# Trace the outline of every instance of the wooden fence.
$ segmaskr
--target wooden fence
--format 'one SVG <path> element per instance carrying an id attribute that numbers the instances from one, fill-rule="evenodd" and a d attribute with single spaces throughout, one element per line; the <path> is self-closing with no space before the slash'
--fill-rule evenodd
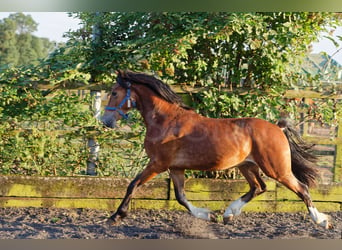
<path id="1" fill-rule="evenodd" d="M 0 176 L 0 207 L 46 207 L 69 208 L 88 208 L 112 211 L 116 210 L 125 194 L 127 186 L 131 180 L 126 178 L 72 177 L 44 177 Z M 185 190 L 188 200 L 197 206 L 222 211 L 227 207 L 230 202 L 236 199 L 249 190 L 247 182 L 242 180 L 196 179 L 192 178 L 186 180 Z M 266 180 L 268 191 L 254 199 L 245 207 L 243 211 L 264 212 L 287 212 L 306 211 L 305 205 L 294 193 L 272 180 Z M 157 178 L 143 185 L 135 195 L 130 208 L 134 210 L 139 208 L 152 209 L 166 209 L 170 210 L 177 209 L 185 209 L 175 200 L 173 185 L 168 178 Z M 312 199 L 319 210 L 326 211 L 342 211 L 342 183 L 334 183 L 327 185 L 320 185 L 311 191 Z"/>
<path id="2" fill-rule="evenodd" d="M 335 148 L 334 156 L 333 177 L 334 182 L 342 182 L 342 112 L 337 110 L 336 109 L 337 115 L 337 123 L 338 121 L 336 136 L 327 138 L 315 136 L 310 136 L 307 131 L 308 131 L 308 123 L 303 123 L 302 131 L 304 140 L 311 143 L 318 145 L 333 145 Z M 324 93 L 320 93 L 315 91 L 309 90 L 292 90 L 287 92 L 285 95 L 288 98 L 301 98 L 305 102 L 309 99 L 333 99 L 338 101 L 342 100 L 341 90 L 338 94 L 327 91 Z M 340 89 L 342 86 L 342 84 L 340 84 Z"/>

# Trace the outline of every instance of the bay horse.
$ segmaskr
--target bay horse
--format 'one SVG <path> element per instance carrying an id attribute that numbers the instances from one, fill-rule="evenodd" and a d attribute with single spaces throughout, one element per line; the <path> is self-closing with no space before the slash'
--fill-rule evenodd
<path id="1" fill-rule="evenodd" d="M 310 198 L 308 187 L 314 185 L 318 173 L 314 165 L 314 156 L 308 151 L 310 147 L 304 142 L 296 131 L 284 120 L 280 120 L 276 125 L 264 120 L 255 118 L 236 118 L 218 119 L 205 117 L 200 115 L 183 103 L 181 99 L 169 86 L 153 76 L 144 73 L 118 70 L 117 82 L 111 90 L 111 95 L 102 118 L 103 125 L 112 128 L 116 127 L 116 121 L 127 116 L 128 110 L 135 108 L 141 113 L 146 129 L 144 144 L 145 150 L 150 160 L 146 167 L 129 185 L 126 193 L 116 212 L 109 218 L 109 222 L 113 224 L 127 216 L 129 203 L 136 189 L 160 173 L 168 171 L 173 182 L 177 201 L 182 205 L 195 217 L 207 220 L 214 218 L 208 209 L 195 207 L 186 198 L 184 190 L 184 169 L 208 171 L 206 170 L 223 170 L 237 166 L 250 185 L 250 190 L 228 206 L 223 215 L 225 224 L 241 213 L 242 207 L 247 204 L 250 200 L 266 191 L 266 186 L 259 173 L 259 168 L 268 176 L 281 183 L 299 196 L 304 202 L 313 221 L 317 224 L 327 229 L 332 227 L 328 215 L 319 212 Z"/>

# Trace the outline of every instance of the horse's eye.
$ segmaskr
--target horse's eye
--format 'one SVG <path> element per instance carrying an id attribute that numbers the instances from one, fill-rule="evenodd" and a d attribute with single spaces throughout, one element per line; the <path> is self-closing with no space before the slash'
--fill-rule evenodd
<path id="1" fill-rule="evenodd" d="M 113 91 L 112 94 L 112 95 L 114 98 L 117 94 L 118 93 Z"/>

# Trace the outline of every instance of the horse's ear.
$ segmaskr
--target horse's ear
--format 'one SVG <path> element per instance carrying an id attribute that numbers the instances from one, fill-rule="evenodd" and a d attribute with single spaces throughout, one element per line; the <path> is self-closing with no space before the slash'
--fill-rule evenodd
<path id="1" fill-rule="evenodd" d="M 125 88 L 129 88 L 131 87 L 131 83 L 129 81 L 125 80 L 124 79 L 126 75 L 125 76 L 125 71 L 122 70 L 118 70 L 117 73 L 117 83 L 121 86 Z"/>
<path id="2" fill-rule="evenodd" d="M 124 71 L 120 69 L 119 68 L 116 72 L 118 77 L 123 77 L 124 75 Z"/>
<path id="3" fill-rule="evenodd" d="M 122 86 L 123 84 L 122 72 L 120 69 L 117 73 L 117 77 L 116 80 L 119 85 Z"/>

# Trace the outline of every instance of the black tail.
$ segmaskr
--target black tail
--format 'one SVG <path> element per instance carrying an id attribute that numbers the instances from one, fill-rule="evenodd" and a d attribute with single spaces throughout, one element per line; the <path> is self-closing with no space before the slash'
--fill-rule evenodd
<path id="1" fill-rule="evenodd" d="M 292 171 L 298 180 L 310 187 L 315 186 L 316 182 L 316 178 L 318 177 L 318 172 L 315 164 L 317 160 L 317 157 L 311 153 L 311 150 L 314 145 L 308 144 L 303 140 L 295 129 L 290 126 L 286 120 L 280 120 L 277 124 L 283 131 L 287 138 L 289 142 L 291 153 L 291 159 Z"/>

